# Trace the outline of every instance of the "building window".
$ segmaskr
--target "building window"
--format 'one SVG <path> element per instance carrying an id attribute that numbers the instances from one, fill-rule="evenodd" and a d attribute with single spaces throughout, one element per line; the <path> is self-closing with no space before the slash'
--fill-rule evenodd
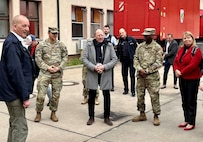
<path id="1" fill-rule="evenodd" d="M 7 34 L 8 36 L 9 30 L 9 14 L 8 1 L 6 0 L 1 0 L 0 3 L 0 39 L 6 38 Z"/>
<path id="2" fill-rule="evenodd" d="M 114 32 L 113 31 L 113 11 L 108 10 L 107 13 L 107 23 L 110 27 L 110 33 L 112 36 Z"/>
<path id="3" fill-rule="evenodd" d="M 24 15 L 28 18 L 30 22 L 30 33 L 36 36 L 37 37 L 39 37 L 39 2 L 35 1 L 21 0 L 20 3 L 20 14 L 23 15 Z"/>
<path id="4" fill-rule="evenodd" d="M 99 28 L 101 28 L 102 17 L 103 11 L 99 9 L 93 9 L 92 7 L 91 12 L 91 37 L 94 37 L 95 30 Z"/>
<path id="5" fill-rule="evenodd" d="M 83 38 L 84 36 L 84 13 L 86 10 L 84 7 L 72 6 L 72 38 Z"/>

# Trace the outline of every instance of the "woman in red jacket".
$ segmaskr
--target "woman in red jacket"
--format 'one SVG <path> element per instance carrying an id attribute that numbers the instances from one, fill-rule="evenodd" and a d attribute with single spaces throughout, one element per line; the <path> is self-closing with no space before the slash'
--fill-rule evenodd
<path id="1" fill-rule="evenodd" d="M 183 127 L 185 131 L 186 130 L 191 130 L 195 128 L 196 111 L 197 105 L 197 98 L 199 82 L 200 82 L 201 72 L 199 66 L 202 56 L 200 48 L 197 48 L 195 39 L 192 33 L 188 31 L 187 31 L 183 33 L 183 44 L 181 45 L 179 50 L 176 55 L 173 66 L 174 66 L 174 70 L 176 75 L 179 79 L 179 83 L 182 100 L 182 106 L 184 114 L 184 122 L 183 122 L 177 126 L 179 127 Z M 193 49 L 196 48 L 195 50 Z"/>

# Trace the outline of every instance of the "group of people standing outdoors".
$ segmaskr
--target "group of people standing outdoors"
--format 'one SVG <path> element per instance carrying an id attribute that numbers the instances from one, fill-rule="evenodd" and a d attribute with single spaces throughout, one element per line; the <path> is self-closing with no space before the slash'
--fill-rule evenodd
<path id="1" fill-rule="evenodd" d="M 110 119 L 110 106 L 111 102 L 110 95 L 110 90 L 112 90 L 112 75 L 113 67 L 117 64 L 117 59 L 119 59 L 121 63 L 121 72 L 123 80 L 124 88 L 123 95 L 127 95 L 130 89 L 131 94 L 134 98 L 136 91 L 138 97 L 138 103 L 137 107 L 140 112 L 140 116 L 133 118 L 132 122 L 142 121 L 146 120 L 145 111 L 145 105 L 144 98 L 146 89 L 149 91 L 152 102 L 153 109 L 154 115 L 154 125 L 158 125 L 160 124 L 158 116 L 160 113 L 159 90 L 160 83 L 159 80 L 160 78 L 158 70 L 162 67 L 163 59 L 163 51 L 159 44 L 154 41 L 153 37 L 155 34 L 155 28 L 146 28 L 143 33 L 145 41 L 138 46 L 137 42 L 132 36 L 128 36 L 124 28 L 119 29 L 120 38 L 118 39 L 118 43 L 116 47 L 116 53 L 112 42 L 107 38 L 105 38 L 105 32 L 101 29 L 97 29 L 95 33 L 95 38 L 87 42 L 87 47 L 83 50 L 82 60 L 85 67 L 87 67 L 86 87 L 88 88 L 89 97 L 87 102 L 88 102 L 89 121 L 87 121 L 87 125 L 92 125 L 94 122 L 94 107 L 95 103 L 96 91 L 99 85 L 103 93 L 104 99 L 104 123 L 111 126 L 114 125 Z M 129 90 L 128 83 L 128 69 L 130 73 L 130 78 L 131 84 Z M 137 83 L 136 90 L 135 92 L 135 72 L 137 69 Z"/>
<path id="2" fill-rule="evenodd" d="M 119 29 L 120 36 L 118 42 L 113 35 L 110 35 L 110 28 L 107 24 L 103 29 L 97 29 L 95 32 L 95 37 L 87 42 L 87 45 L 82 54 L 81 59 L 86 70 L 83 84 L 86 92 L 85 100 L 88 104 L 88 112 L 89 118 L 86 125 L 92 125 L 95 120 L 95 100 L 97 96 L 98 87 L 102 90 L 104 101 L 104 123 L 112 127 L 113 123 L 110 118 L 110 108 L 111 102 L 110 95 L 110 91 L 114 91 L 114 67 L 119 59 L 121 63 L 121 71 L 124 87 L 123 96 L 131 92 L 131 96 L 137 96 L 137 109 L 141 114 L 132 119 L 132 122 L 147 121 L 145 110 L 146 107 L 145 100 L 146 89 L 148 91 L 151 99 L 152 108 L 154 116 L 153 124 L 156 126 L 160 125 L 159 116 L 161 112 L 159 97 L 159 89 L 166 89 L 167 75 L 171 66 L 173 66 L 174 76 L 174 89 L 178 89 L 177 82 L 177 77 L 179 80 L 179 85 L 182 101 L 182 106 L 184 114 L 184 121 L 177 126 L 182 127 L 186 130 L 191 130 L 195 128 L 195 124 L 197 103 L 197 98 L 198 88 L 203 91 L 203 86 L 199 86 L 200 79 L 202 75 L 199 67 L 202 57 L 200 48 L 196 47 L 195 39 L 192 33 L 188 31 L 183 33 L 182 43 L 179 48 L 178 44 L 173 38 L 173 34 L 168 34 L 164 49 L 155 41 L 154 36 L 157 31 L 153 28 L 145 28 L 142 34 L 145 40 L 139 45 L 134 37 L 128 36 L 124 28 Z M 34 81 L 37 77 L 37 88 L 38 92 L 36 100 L 36 113 L 35 122 L 40 122 L 42 117 L 41 113 L 43 109 L 45 97 L 49 85 L 52 85 L 51 91 L 52 95 L 50 99 L 49 109 L 51 110 L 50 119 L 54 122 L 59 122 L 56 113 L 58 106 L 62 83 L 63 69 L 65 68 L 68 58 L 68 52 L 66 47 L 63 42 L 57 40 L 58 29 L 54 27 L 48 27 L 48 39 L 41 42 L 32 42 L 36 39 L 32 34 L 30 37 L 32 41 L 30 47 L 26 46 L 24 41 L 29 33 L 29 20 L 24 15 L 18 15 L 13 18 L 12 30 L 4 42 L 3 47 L 0 65 L 1 69 L 0 92 L 0 100 L 5 102 L 10 116 L 9 121 L 9 127 L 8 142 L 26 141 L 28 130 L 25 114 L 25 110 L 30 104 L 28 95 L 32 94 Z M 163 86 L 160 88 L 160 77 L 159 70 L 163 65 L 163 60 L 165 60 L 164 67 Z M 130 88 L 128 81 L 128 69 L 130 76 Z"/>
<path id="3" fill-rule="evenodd" d="M 118 39 L 118 43 L 115 49 L 112 43 L 105 39 L 105 30 L 99 29 L 95 32 L 95 38 L 87 43 L 87 46 L 82 57 L 83 64 L 87 69 L 87 78 L 86 83 L 89 90 L 88 108 L 89 112 L 89 119 L 86 124 L 91 126 L 94 122 L 94 101 L 96 94 L 96 90 L 99 86 L 103 93 L 104 99 L 104 122 L 108 125 L 113 126 L 113 122 L 109 119 L 110 115 L 110 91 L 112 88 L 112 72 L 118 58 L 121 63 L 121 71 L 124 87 L 123 95 L 128 94 L 130 89 L 132 97 L 137 94 L 137 108 L 140 114 L 132 119 L 132 122 L 144 121 L 148 120 L 145 113 L 145 98 L 146 90 L 148 91 L 151 99 L 152 108 L 154 115 L 153 125 L 158 126 L 160 125 L 159 115 L 161 114 L 159 94 L 160 89 L 165 89 L 169 70 L 171 66 L 173 67 L 174 89 L 180 89 L 184 117 L 184 121 L 177 126 L 182 127 L 186 130 L 191 130 L 195 128 L 195 124 L 197 103 L 197 98 L 198 88 L 203 91 L 203 86 L 199 86 L 200 79 L 202 75 L 201 70 L 199 66 L 202 59 L 201 49 L 197 47 L 195 39 L 192 33 L 188 31 L 183 33 L 182 43 L 178 44 L 176 40 L 173 39 L 173 34 L 169 33 L 166 39 L 164 48 L 159 45 L 154 38 L 156 30 L 153 28 L 145 28 L 143 34 L 145 40 L 141 43 L 139 45 L 134 37 L 128 36 L 124 28 L 119 29 L 120 36 Z M 164 65 L 163 85 L 160 87 L 160 78 L 159 69 Z M 130 73 L 130 79 L 131 83 L 129 90 L 128 86 L 128 69 Z M 135 88 L 135 73 L 137 82 Z"/>

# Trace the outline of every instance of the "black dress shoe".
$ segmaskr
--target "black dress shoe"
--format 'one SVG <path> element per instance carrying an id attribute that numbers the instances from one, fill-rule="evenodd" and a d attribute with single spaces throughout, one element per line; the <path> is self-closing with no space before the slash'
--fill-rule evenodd
<path id="1" fill-rule="evenodd" d="M 174 89 L 178 89 L 178 86 L 176 85 L 174 85 Z"/>
<path id="2" fill-rule="evenodd" d="M 113 124 L 109 118 L 105 118 L 104 120 L 104 124 L 105 123 L 110 126 L 113 126 Z"/>
<path id="3" fill-rule="evenodd" d="M 124 91 L 123 94 L 124 95 L 128 94 L 128 91 Z"/>
<path id="4" fill-rule="evenodd" d="M 166 87 L 166 85 L 162 85 L 164 86 L 160 87 L 160 89 L 165 89 Z"/>
<path id="5" fill-rule="evenodd" d="M 112 88 L 111 90 L 113 93 L 114 89 L 114 88 Z"/>
<path id="6" fill-rule="evenodd" d="M 50 106 L 50 100 L 47 104 L 47 106 Z"/>
<path id="7" fill-rule="evenodd" d="M 87 120 L 87 125 L 92 125 L 94 122 L 94 118 L 89 118 L 88 122 Z"/>
<path id="8" fill-rule="evenodd" d="M 135 93 L 133 91 L 132 96 L 133 97 L 135 97 Z"/>

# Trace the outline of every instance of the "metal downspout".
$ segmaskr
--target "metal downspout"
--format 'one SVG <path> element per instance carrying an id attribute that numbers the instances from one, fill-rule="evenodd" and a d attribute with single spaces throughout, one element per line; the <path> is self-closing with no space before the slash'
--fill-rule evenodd
<path id="1" fill-rule="evenodd" d="M 58 38 L 59 41 L 60 39 L 60 13 L 59 4 L 59 0 L 57 0 L 57 23 L 59 31 Z"/>

